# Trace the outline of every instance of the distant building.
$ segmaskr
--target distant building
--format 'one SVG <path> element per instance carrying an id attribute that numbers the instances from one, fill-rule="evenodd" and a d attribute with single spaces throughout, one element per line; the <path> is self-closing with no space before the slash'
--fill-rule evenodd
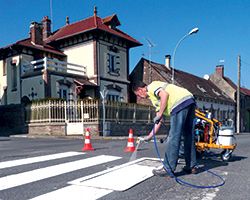
<path id="1" fill-rule="evenodd" d="M 224 75 L 224 66 L 219 64 L 216 68 L 215 73 L 211 74 L 209 79 L 215 84 L 230 97 L 232 101 L 236 102 L 237 98 L 237 85 L 229 78 L 225 76 Z M 240 131 L 243 132 L 249 132 L 250 130 L 250 90 L 246 88 L 241 87 L 240 90 Z"/>
<path id="2" fill-rule="evenodd" d="M 214 117 L 220 120 L 233 119 L 234 121 L 235 115 L 235 102 L 225 93 L 209 80 L 207 80 L 183 71 L 174 69 L 175 84 L 183 87 L 189 90 L 194 96 L 197 102 L 197 106 L 200 110 L 205 111 L 211 112 Z M 170 56 L 166 56 L 165 65 L 156 63 L 142 58 L 135 67 L 133 71 L 131 72 L 130 77 L 131 84 L 136 81 L 140 80 L 148 84 L 153 81 L 162 81 L 170 83 L 172 82 L 172 69 L 170 66 Z M 136 102 L 142 104 L 150 104 L 149 100 L 136 99 L 136 96 L 131 93 L 131 102 Z"/>
<path id="3" fill-rule="evenodd" d="M 36 22 L 32 22 L 30 26 L 30 36 L 0 49 L 0 105 L 17 104 L 37 99 L 50 98 L 58 98 L 72 100 L 83 98 L 99 98 L 100 91 L 105 91 L 106 98 L 111 100 L 128 102 L 129 77 L 129 49 L 142 45 L 138 41 L 117 28 L 120 24 L 118 17 L 114 15 L 104 18 L 98 17 L 96 7 L 93 16 L 70 24 L 68 16 L 66 19 L 66 24 L 54 32 L 51 32 L 51 21 L 48 17 L 44 17 L 40 23 Z"/>

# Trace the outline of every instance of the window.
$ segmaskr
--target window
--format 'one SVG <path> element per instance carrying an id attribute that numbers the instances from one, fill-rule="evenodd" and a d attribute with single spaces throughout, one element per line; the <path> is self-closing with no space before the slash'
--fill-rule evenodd
<path id="1" fill-rule="evenodd" d="M 7 71 L 7 64 L 5 58 L 3 61 L 3 75 L 6 75 Z"/>
<path id="2" fill-rule="evenodd" d="M 204 93 L 206 93 L 206 90 L 204 88 L 197 84 L 198 85 L 196 85 L 198 89 Z"/>
<path id="3" fill-rule="evenodd" d="M 109 74 L 119 76 L 119 73 L 120 69 L 116 66 L 120 63 L 118 62 L 119 56 L 117 56 L 114 54 L 108 53 L 107 56 L 107 62 L 108 72 Z"/>
<path id="4" fill-rule="evenodd" d="M 109 67 L 109 72 L 115 72 L 115 55 L 109 54 L 108 53 L 109 57 L 109 64 L 108 69 Z"/>
<path id="5" fill-rule="evenodd" d="M 221 94 L 213 89 L 212 90 L 217 96 L 221 96 L 219 95 Z"/>
<path id="6" fill-rule="evenodd" d="M 108 94 L 107 97 L 108 100 L 111 101 L 119 101 L 120 100 L 119 95 L 116 95 Z"/>
<path id="7" fill-rule="evenodd" d="M 68 100 L 68 87 L 65 85 L 60 85 L 59 92 L 59 98 L 66 100 Z"/>
<path id="8" fill-rule="evenodd" d="M 17 68 L 15 64 L 12 64 L 11 67 L 11 81 L 12 79 L 11 88 L 12 90 L 16 90 L 17 88 Z"/>
<path id="9" fill-rule="evenodd" d="M 107 100 L 112 101 L 121 101 L 120 94 L 120 92 L 118 90 L 114 89 L 110 89 L 108 92 L 107 96 Z"/>
<path id="10" fill-rule="evenodd" d="M 2 99 L 3 99 L 3 105 L 7 105 L 7 88 L 4 88 L 4 91 Z"/>

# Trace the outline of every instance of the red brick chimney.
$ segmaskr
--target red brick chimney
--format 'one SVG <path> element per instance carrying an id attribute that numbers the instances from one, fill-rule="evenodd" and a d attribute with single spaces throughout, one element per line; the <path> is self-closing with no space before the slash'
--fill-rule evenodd
<path id="1" fill-rule="evenodd" d="M 43 40 L 44 40 L 50 36 L 51 34 L 51 20 L 47 17 L 49 16 L 45 16 L 42 21 L 43 28 L 42 32 L 43 36 Z"/>
<path id="2" fill-rule="evenodd" d="M 220 77 L 224 77 L 224 65 L 217 65 L 216 68 L 216 74 L 220 76 Z"/>
<path id="3" fill-rule="evenodd" d="M 43 45 L 43 41 L 42 28 L 42 24 L 40 24 L 36 22 L 32 22 L 30 26 L 30 32 L 31 42 L 33 42 L 35 44 L 39 45 Z"/>

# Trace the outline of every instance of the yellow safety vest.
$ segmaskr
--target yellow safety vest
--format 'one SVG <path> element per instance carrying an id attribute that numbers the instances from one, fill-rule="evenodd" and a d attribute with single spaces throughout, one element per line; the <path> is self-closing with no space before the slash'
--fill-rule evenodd
<path id="1" fill-rule="evenodd" d="M 193 99 L 193 95 L 187 89 L 177 86 L 173 84 L 169 84 L 164 82 L 158 81 L 153 81 L 152 83 L 147 86 L 147 92 L 148 96 L 151 101 L 153 105 L 156 109 L 156 112 L 158 112 L 160 108 L 160 98 L 158 95 L 159 91 L 163 89 L 164 90 L 169 94 L 168 103 L 167 101 L 167 106 L 164 112 L 164 115 L 168 116 L 177 106 L 189 99 Z"/>

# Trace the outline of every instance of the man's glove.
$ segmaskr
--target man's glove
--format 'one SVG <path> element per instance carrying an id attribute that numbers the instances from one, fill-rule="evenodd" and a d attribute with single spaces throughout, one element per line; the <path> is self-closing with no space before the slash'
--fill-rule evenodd
<path id="1" fill-rule="evenodd" d="M 146 136 L 144 137 L 138 137 L 138 142 L 136 143 L 138 143 L 141 142 L 139 143 L 144 142 L 148 142 L 152 139 L 150 137 Z"/>
<path id="2" fill-rule="evenodd" d="M 162 117 L 163 116 L 156 116 L 156 118 L 155 116 L 153 120 L 154 124 L 158 124 L 160 121 Z"/>

